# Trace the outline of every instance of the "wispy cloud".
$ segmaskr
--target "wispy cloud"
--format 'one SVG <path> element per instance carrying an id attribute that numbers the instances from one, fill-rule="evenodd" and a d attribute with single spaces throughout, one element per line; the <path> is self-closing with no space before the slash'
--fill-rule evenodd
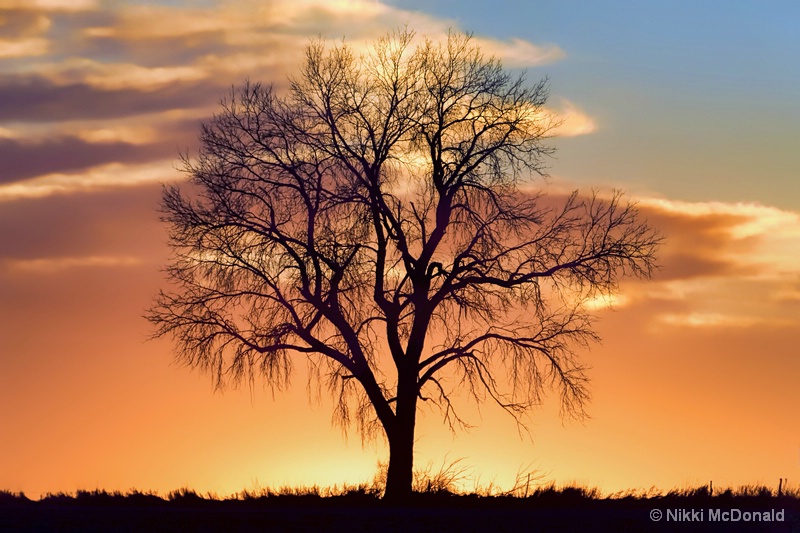
<path id="1" fill-rule="evenodd" d="M 479 37 L 475 40 L 487 55 L 493 55 L 501 59 L 505 67 L 518 68 L 536 67 L 554 63 L 564 58 L 566 53 L 555 44 L 537 45 L 523 39 L 513 38 L 507 41 Z"/>
<path id="2" fill-rule="evenodd" d="M 80 11 L 92 9 L 99 6 L 99 0 L 0 0 L 0 9 L 38 10 L 49 11 Z"/>
<path id="3" fill-rule="evenodd" d="M 165 182 L 180 178 L 181 174 L 174 170 L 174 161 L 170 160 L 141 165 L 116 163 L 98 166 L 82 172 L 72 173 L 54 173 L 21 182 L 0 185 L 0 202 L 21 199 L 39 198 L 56 194 L 65 194 L 77 192 L 88 192 L 115 187 L 127 187 Z"/>
<path id="4" fill-rule="evenodd" d="M 172 158 L 176 147 L 156 142 L 149 144 L 134 144 L 117 140 L 102 140 L 103 132 L 89 131 L 84 133 L 87 138 L 77 137 L 62 137 L 46 138 L 36 142 L 12 139 L 0 139 L 0 158 L 3 162 L 4 171 L 0 178 L 0 186 L 4 183 L 19 183 L 30 178 L 37 178 L 40 182 L 53 180 L 52 174 L 70 174 L 112 163 L 138 165 L 157 159 Z M 31 187 L 34 183 L 26 183 L 25 187 Z M 114 132 L 108 132 L 109 137 Z"/>
<path id="5" fill-rule="evenodd" d="M 14 260 L 8 262 L 9 267 L 13 269 L 41 273 L 56 273 L 66 269 L 79 268 L 93 268 L 124 267 L 136 266 L 141 264 L 142 260 L 136 257 L 126 256 L 86 256 L 84 257 L 67 257 L 43 258 L 20 260 Z"/>
<path id="6" fill-rule="evenodd" d="M 133 89 L 140 90 L 155 90 L 169 84 L 173 84 L 177 82 L 190 82 L 208 78 L 212 73 L 201 66 L 165 66 L 149 67 L 138 65 L 134 63 L 114 63 L 102 62 L 87 58 L 70 58 L 63 62 L 38 65 L 37 70 L 41 76 L 59 86 L 67 86 L 73 84 L 84 84 L 96 89 L 105 90 Z"/>
<path id="7" fill-rule="evenodd" d="M 800 323 L 800 262 L 800 213 L 774 207 L 748 203 L 690 202 L 646 198 L 638 202 L 642 211 L 665 235 L 666 241 L 661 254 L 662 269 L 651 282 L 631 284 L 625 294 L 644 311 L 651 314 L 654 327 L 746 327 L 758 324 L 784 325 Z"/>
<path id="8" fill-rule="evenodd" d="M 594 133 L 597 129 L 596 120 L 587 114 L 571 101 L 562 98 L 558 104 L 554 107 L 554 112 L 557 118 L 560 122 L 553 132 L 556 135 L 562 137 L 572 137 Z"/>
<path id="9" fill-rule="evenodd" d="M 9 58 L 33 56 L 40 56 L 46 54 L 50 43 L 45 39 L 41 38 L 30 38 L 22 40 L 0 40 L 0 58 Z"/>
<path id="10" fill-rule="evenodd" d="M 658 317 L 659 322 L 663 324 L 674 326 L 703 327 L 745 327 L 754 325 L 764 320 L 752 317 L 743 317 L 726 315 L 721 313 L 711 313 L 691 312 L 684 314 L 663 314 Z"/>
<path id="11" fill-rule="evenodd" d="M 703 228 L 699 233 L 683 233 L 681 238 L 685 241 L 703 233 L 724 246 L 715 252 L 718 258 L 757 270 L 762 275 L 778 275 L 800 273 L 800 264 L 796 261 L 800 254 L 800 213 L 752 203 L 690 202 L 660 199 L 644 199 L 640 204 Z M 709 228 L 708 221 L 715 221 L 713 227 Z"/>

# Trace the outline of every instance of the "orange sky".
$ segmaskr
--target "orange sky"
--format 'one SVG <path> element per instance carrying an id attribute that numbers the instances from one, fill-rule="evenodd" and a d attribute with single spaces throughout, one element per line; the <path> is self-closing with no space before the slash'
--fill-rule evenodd
<path id="1" fill-rule="evenodd" d="M 29 494 L 86 489 L 169 491 L 183 486 L 226 494 L 257 486 L 351 483 L 370 480 L 386 451 L 380 442 L 363 448 L 355 431 L 346 438 L 330 424 L 329 400 L 309 406 L 301 364 L 289 392 L 275 397 L 261 385 L 215 394 L 209 377 L 173 364 L 168 340 L 146 341 L 152 327 L 141 317 L 163 281 L 166 233 L 156 216 L 161 182 L 182 179 L 173 168 L 178 151 L 194 145 L 199 121 L 213 112 L 226 88 L 248 76 L 281 84 L 309 35 L 347 35 L 357 44 L 405 21 L 434 36 L 471 21 L 480 43 L 512 67 L 528 67 L 530 79 L 552 75 L 551 108 L 567 118 L 552 169 L 551 193 L 580 188 L 621 186 L 639 201 L 643 215 L 666 236 L 661 269 L 651 282 L 628 282 L 614 302 L 598 302 L 600 344 L 581 354 L 591 368 L 591 420 L 562 423 L 554 399 L 530 416 L 531 435 L 520 437 L 511 418 L 489 405 L 469 418 L 479 427 L 453 437 L 434 411 L 420 416 L 416 463 L 437 465 L 463 457 L 472 483 L 509 485 L 520 468 L 536 468 L 556 483 L 576 481 L 606 490 L 693 485 L 714 481 L 715 486 L 800 480 L 800 357 L 800 192 L 797 188 L 796 130 L 786 130 L 785 115 L 800 117 L 796 104 L 781 107 L 782 82 L 796 71 L 760 72 L 775 115 L 759 110 L 767 125 L 750 122 L 741 146 L 728 145 L 729 159 L 718 150 L 732 108 L 743 109 L 744 95 L 725 93 L 702 114 L 693 109 L 707 97 L 684 94 L 699 144 L 710 138 L 706 151 L 685 152 L 695 177 L 680 176 L 673 146 L 649 131 L 671 132 L 668 118 L 651 91 L 654 73 L 675 68 L 658 63 L 626 72 L 636 100 L 622 101 L 583 61 L 593 53 L 615 70 L 628 66 L 618 41 L 585 42 L 562 21 L 563 37 L 499 33 L 467 16 L 445 17 L 436 1 L 427 12 L 412 10 L 414 2 L 275 2 L 268 8 L 259 3 L 0 1 L 0 242 L 0 467 L 0 488 Z M 772 162 L 756 180 L 748 165 L 726 166 L 749 148 L 754 159 Z M 766 130 L 782 134 L 767 146 L 755 138 Z M 636 106 L 643 133 L 635 134 L 629 106 Z M 576 89 L 582 72 L 593 96 Z M 623 154 L 631 137 L 642 152 Z M 775 42 L 776 53 L 792 49 L 784 42 Z M 545 14 L 558 27 L 560 13 Z"/>

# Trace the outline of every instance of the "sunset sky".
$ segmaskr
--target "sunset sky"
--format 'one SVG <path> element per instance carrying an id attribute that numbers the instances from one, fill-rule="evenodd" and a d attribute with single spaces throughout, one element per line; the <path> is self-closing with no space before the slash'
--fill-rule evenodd
<path id="1" fill-rule="evenodd" d="M 216 111 L 226 91 L 248 78 L 284 87 L 310 38 L 346 39 L 357 48 L 404 24 L 435 39 L 452 29 L 470 31 L 486 53 L 498 56 L 510 70 L 526 69 L 530 82 L 550 78 L 549 108 L 563 119 L 545 190 L 556 196 L 575 189 L 624 190 L 666 238 L 654 280 L 626 282 L 613 301 L 598 304 L 598 331 L 604 342 L 580 353 L 590 369 L 592 398 L 587 421 L 560 420 L 554 396 L 529 417 L 530 434 L 521 434 L 509 416 L 487 404 L 479 412 L 465 400 L 474 430 L 451 435 L 437 411 L 420 412 L 416 463 L 435 467 L 462 457 L 472 484 L 510 486 L 518 470 L 537 469 L 548 482 L 594 485 L 607 492 L 656 486 L 662 489 L 713 482 L 717 485 L 800 483 L 800 35 L 800 3 L 787 1 L 733 1 L 719 2 L 407 0 L 0 0 L 0 488 L 30 495 L 85 489 L 170 491 L 182 487 L 225 495 L 248 488 L 353 483 L 370 480 L 387 453 L 381 441 L 364 447 L 354 428 L 346 437 L 331 425 L 330 399 L 309 404 L 303 365 L 299 364 L 290 391 L 274 395 L 260 384 L 215 393 L 210 376 L 174 364 L 170 340 L 147 340 L 154 330 L 142 317 L 164 280 L 166 229 L 157 218 L 161 184 L 185 179 L 176 169 L 179 152 L 194 151 L 200 123 Z"/>

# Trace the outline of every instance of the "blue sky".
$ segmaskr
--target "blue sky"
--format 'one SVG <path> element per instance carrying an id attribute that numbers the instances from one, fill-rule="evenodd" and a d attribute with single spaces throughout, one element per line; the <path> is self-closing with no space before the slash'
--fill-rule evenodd
<path id="1" fill-rule="evenodd" d="M 800 206 L 800 61 L 800 37 L 795 26 L 800 17 L 800 6 L 790 2 L 647 2 L 625 1 L 506 2 L 404 1 L 392 0 L 391 5 L 412 9 L 421 9 L 455 21 L 463 29 L 500 38 L 519 37 L 535 43 L 554 43 L 566 53 L 562 61 L 530 70 L 530 77 L 550 76 L 553 95 L 566 97 L 598 120 L 598 131 L 592 136 L 572 138 L 563 143 L 553 172 L 579 182 L 603 182 L 688 200 L 754 201 L 789 208 Z"/>

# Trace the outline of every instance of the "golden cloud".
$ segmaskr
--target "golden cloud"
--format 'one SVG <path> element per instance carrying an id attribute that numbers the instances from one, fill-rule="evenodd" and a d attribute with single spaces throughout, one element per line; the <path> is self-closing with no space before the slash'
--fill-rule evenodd
<path id="1" fill-rule="evenodd" d="M 0 139 L 16 139 L 22 137 L 18 131 L 6 128 L 0 127 Z"/>
<path id="2" fill-rule="evenodd" d="M 623 294 L 603 294 L 582 302 L 582 306 L 590 310 L 595 311 L 606 309 L 618 309 L 627 305 L 632 301 L 630 296 Z"/>
<path id="3" fill-rule="evenodd" d="M 555 108 L 554 112 L 560 123 L 553 131 L 556 136 L 565 137 L 573 137 L 583 135 L 590 134 L 596 131 L 597 127 L 595 120 L 583 111 L 575 104 L 565 99 L 561 99 L 560 105 Z"/>
<path id="4" fill-rule="evenodd" d="M 125 142 L 132 144 L 146 144 L 154 142 L 158 140 L 158 133 L 154 127 L 142 125 L 137 126 L 125 125 L 112 125 L 108 124 L 95 128 L 85 128 L 76 132 L 76 137 L 89 143 L 100 143 Z"/>
<path id="5" fill-rule="evenodd" d="M 763 321 L 753 317 L 747 317 L 731 316 L 719 313 L 710 313 L 692 312 L 685 314 L 665 314 L 659 316 L 659 321 L 664 324 L 675 326 L 702 327 L 748 327 Z"/>
<path id="6" fill-rule="evenodd" d="M 800 213 L 751 203 L 689 202 L 664 199 L 645 198 L 639 201 L 640 210 L 667 236 L 661 255 L 663 269 L 651 282 L 630 284 L 625 289 L 625 295 L 645 307 L 652 304 L 652 327 L 747 327 L 759 324 L 784 326 L 798 322 L 797 316 L 786 307 L 798 302 L 800 270 Z M 657 312 L 655 302 L 670 302 L 671 312 Z"/>
<path id="7" fill-rule="evenodd" d="M 63 62 L 38 65 L 37 70 L 41 75 L 59 85 L 64 85 L 82 83 L 101 90 L 115 90 L 127 88 L 142 90 L 153 90 L 169 84 L 185 81 L 197 81 L 207 77 L 211 74 L 198 66 L 145 67 L 132 63 L 105 63 L 85 58 L 71 58 Z"/>
<path id="8" fill-rule="evenodd" d="M 639 205 L 694 223 L 699 227 L 711 219 L 718 221 L 715 227 L 716 236 L 710 236 L 717 242 L 725 245 L 716 251 L 720 259 L 731 261 L 743 267 L 749 267 L 753 273 L 755 268 L 761 276 L 790 274 L 800 272 L 800 213 L 752 203 L 692 202 L 658 199 L 642 199 Z M 684 236 L 691 239 L 691 233 Z"/>
<path id="9" fill-rule="evenodd" d="M 85 257 L 70 257 L 44 258 L 20 260 L 14 260 L 9 262 L 10 268 L 17 270 L 31 271 L 42 273 L 53 273 L 72 268 L 136 266 L 142 264 L 142 260 L 136 257 L 128 256 L 87 256 Z"/>
<path id="10" fill-rule="evenodd" d="M 54 11 L 81 11 L 94 9 L 99 7 L 99 0 L 0 0 L 0 9 L 17 10 L 31 10 Z"/>
<path id="11" fill-rule="evenodd" d="M 41 56 L 47 54 L 49 50 L 49 41 L 43 38 L 30 38 L 19 40 L 0 40 L 0 58 L 17 58 L 35 56 Z"/>
<path id="12" fill-rule="evenodd" d="M 174 161 L 170 159 L 141 165 L 129 165 L 114 163 L 99 166 L 83 172 L 69 174 L 65 173 L 54 173 L 24 181 L 0 185 L 0 202 L 28 198 L 39 198 L 56 194 L 67 194 L 77 192 L 83 192 L 112 187 L 126 187 L 157 183 L 174 180 L 182 176 L 174 169 Z"/>

